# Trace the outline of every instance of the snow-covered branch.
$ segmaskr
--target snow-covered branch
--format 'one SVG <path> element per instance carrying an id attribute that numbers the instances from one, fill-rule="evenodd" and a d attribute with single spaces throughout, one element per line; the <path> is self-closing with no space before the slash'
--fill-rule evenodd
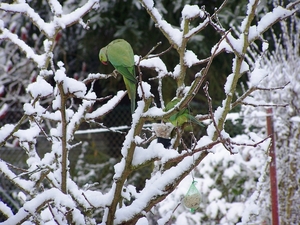
<path id="1" fill-rule="evenodd" d="M 0 9 L 8 12 L 19 13 L 25 14 L 40 30 L 47 38 L 52 39 L 56 34 L 60 30 L 77 22 L 87 13 L 93 8 L 95 4 L 98 4 L 99 0 L 90 0 L 81 7 L 72 12 L 68 14 L 63 14 L 62 7 L 58 1 L 51 0 L 53 1 L 49 1 L 50 6 L 52 10 L 55 15 L 52 21 L 46 22 L 40 17 L 38 13 L 35 12 L 33 8 L 30 7 L 28 3 L 15 3 L 11 4 L 5 3 L 0 3 Z"/>
<path id="2" fill-rule="evenodd" d="M 2 28 L 0 25 L 0 40 L 8 40 L 10 41 L 19 47 L 25 53 L 28 58 L 33 60 L 38 66 L 40 68 L 41 68 L 45 66 L 44 64 L 46 57 L 46 55 L 45 54 L 39 55 L 35 53 L 33 49 L 29 46 L 15 34 L 14 34 L 7 29 L 2 26 Z"/>
<path id="3" fill-rule="evenodd" d="M 140 56 L 137 47 L 131 68 L 137 67 L 138 74 L 137 91 L 139 97 L 135 111 L 130 114 L 131 125 L 111 127 L 101 120 L 116 107 L 127 94 L 127 91 L 119 90 L 114 93 L 100 95 L 95 86 L 115 76 L 115 71 L 107 74 L 98 73 L 97 69 L 91 73 L 84 73 L 84 78 L 74 79 L 64 59 L 64 53 L 55 51 L 55 46 L 59 45 L 57 38 L 69 26 L 78 23 L 86 27 L 82 17 L 98 6 L 98 0 L 90 0 L 71 12 L 65 11 L 72 1 L 63 4 L 56 0 L 47 0 L 50 21 L 34 9 L 34 5 L 20 0 L 10 4 L 0 2 L 0 10 L 27 18 L 29 22 L 39 32 L 40 42 L 33 48 L 30 42 L 19 33 L 14 30 L 8 21 L 0 21 L 0 40 L 11 43 L 16 49 L 9 54 L 13 55 L 20 48 L 27 61 L 18 64 L 25 68 L 29 59 L 37 65 L 30 68 L 35 79 L 28 80 L 18 92 L 25 96 L 22 105 L 23 117 L 13 124 L 7 124 L 0 128 L 0 141 L 1 147 L 14 138 L 26 156 L 26 168 L 19 171 L 4 160 L 0 159 L 0 170 L 4 177 L 21 190 L 21 206 L 14 211 L 0 202 L 0 210 L 7 218 L 4 224 L 21 224 L 25 222 L 39 224 L 51 223 L 62 224 L 141 224 L 150 215 L 154 217 L 151 211 L 170 200 L 176 203 L 172 210 L 165 215 L 163 209 L 156 215 L 161 222 L 169 220 L 174 212 L 175 218 L 184 211 L 186 219 L 195 216 L 197 222 L 209 216 L 219 223 L 230 224 L 233 220 L 230 216 L 241 219 L 244 204 L 240 196 L 248 196 L 255 187 L 253 183 L 263 172 L 256 173 L 267 161 L 265 153 L 270 143 L 268 137 L 263 138 L 251 132 L 231 137 L 225 124 L 228 119 L 239 117 L 238 113 L 230 114 L 237 105 L 266 106 L 264 99 L 257 100 L 252 97 L 260 91 L 277 91 L 288 88 L 291 83 L 286 82 L 276 85 L 266 87 L 262 85 L 269 75 L 257 61 L 261 60 L 267 50 L 266 43 L 259 57 L 254 58 L 252 65 L 248 54 L 253 42 L 259 39 L 265 42 L 261 35 L 277 22 L 291 16 L 296 11 L 278 6 L 258 20 L 258 25 L 254 25 L 260 0 L 249 1 L 240 30 L 233 36 L 234 28 L 224 29 L 218 17 L 225 8 L 227 0 L 217 8 L 212 15 L 203 7 L 196 5 L 185 5 L 181 10 L 181 20 L 176 25 L 164 19 L 159 7 L 162 3 L 151 0 L 140 0 L 146 14 L 169 42 L 163 51 L 157 54 L 153 53 L 162 42 L 143 48 L 149 51 L 144 56 Z M 91 133 L 90 123 L 112 132 L 122 128 L 123 142 L 116 158 L 102 152 L 102 146 L 90 139 L 84 140 L 74 135 L 81 133 Z M 233 58 L 230 72 L 226 79 L 221 95 L 224 100 L 220 102 L 213 98 L 210 77 L 215 75 L 213 69 L 215 57 L 222 54 L 230 54 Z M 192 177 L 192 184 L 200 183 L 201 193 L 201 202 L 192 211 L 196 213 L 191 215 L 180 205 L 187 192 L 180 185 L 188 183 L 186 177 Z M 197 34 L 205 36 L 208 25 L 216 32 L 218 39 L 211 43 L 210 50 L 201 54 L 189 48 Z M 139 187 L 135 186 L 131 179 L 145 167 L 150 170 L 149 175 Z M 70 155 L 75 155 L 73 149 L 81 147 L 75 168 L 81 178 L 75 178 L 70 165 Z M 202 111 L 194 116 L 190 107 L 197 96 L 206 101 L 200 107 Z M 16 70 L 8 67 L 14 63 L 10 56 L 3 61 L 3 71 L 17 77 Z M 237 94 L 239 82 L 245 74 L 249 74 L 248 85 L 241 94 Z M 86 169 L 84 164 L 90 164 L 84 155 L 91 148 L 94 152 L 90 155 L 96 163 Z M 298 109 L 296 94 L 292 100 L 294 111 L 293 123 L 298 124 L 299 119 L 295 113 Z M 110 166 L 109 176 L 96 176 L 106 165 Z M 237 204 L 227 204 L 227 198 L 238 199 Z M 174 86 L 172 92 L 165 79 L 171 79 Z M 47 146 L 38 146 L 40 138 L 44 138 Z M 281 106 L 279 101 L 268 101 L 269 105 Z M 153 77 L 147 78 L 146 69 L 152 70 Z M 151 90 L 151 82 L 157 82 L 157 90 Z M 169 55 L 173 57 L 171 66 L 166 63 Z M 226 189 L 224 193 L 217 189 L 221 186 Z M 118 72 L 118 63 L 112 64 Z M 176 191 L 181 191 L 173 200 Z M 94 57 L 99 58 L 98 49 Z M 93 132 L 104 131 L 96 128 Z M 84 170 L 89 170 L 85 177 Z M 78 132 L 80 126 L 84 131 Z M 46 151 L 39 153 L 40 148 Z M 244 177 L 238 177 L 242 172 Z M 296 150 L 297 143 L 293 142 Z"/>

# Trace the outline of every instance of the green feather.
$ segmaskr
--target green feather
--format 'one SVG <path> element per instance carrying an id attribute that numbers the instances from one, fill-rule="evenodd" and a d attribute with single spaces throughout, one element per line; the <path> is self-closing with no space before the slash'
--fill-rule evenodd
<path id="1" fill-rule="evenodd" d="M 126 41 L 122 39 L 116 39 L 100 50 L 99 54 L 99 58 L 102 63 L 106 64 L 108 60 L 114 67 L 123 77 L 124 82 L 127 90 L 128 91 L 128 95 L 131 101 L 131 112 L 133 113 L 135 109 L 136 93 L 136 84 L 137 84 L 135 72 L 134 61 L 134 54 L 131 45 Z"/>
<path id="2" fill-rule="evenodd" d="M 183 125 L 184 123 L 188 122 L 192 122 L 201 126 L 203 126 L 203 124 L 193 116 L 192 116 L 187 108 L 185 108 L 183 109 L 171 116 L 170 115 L 169 122 L 170 122 L 175 126 L 179 127 Z M 164 111 L 168 111 L 174 107 L 175 105 L 179 103 L 181 99 L 177 98 L 175 98 L 169 102 L 166 106 L 164 110 Z"/>

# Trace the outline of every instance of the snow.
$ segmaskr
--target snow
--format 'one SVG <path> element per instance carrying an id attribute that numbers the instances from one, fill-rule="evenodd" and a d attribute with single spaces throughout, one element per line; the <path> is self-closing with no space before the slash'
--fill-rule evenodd
<path id="1" fill-rule="evenodd" d="M 199 62 L 199 59 L 198 59 L 196 54 L 193 51 L 187 50 L 184 55 L 184 61 L 187 66 L 190 67 Z"/>
<path id="2" fill-rule="evenodd" d="M 211 202 L 213 201 L 221 198 L 222 194 L 220 191 L 214 188 L 210 191 L 210 192 L 208 196 L 208 200 Z"/>
<path id="3" fill-rule="evenodd" d="M 227 167 L 224 171 L 224 175 L 223 173 L 224 178 L 226 178 L 230 180 L 231 179 L 235 176 L 239 174 L 240 174 L 241 170 L 240 172 L 240 166 L 238 165 L 233 165 L 232 167 L 228 168 Z"/>
<path id="4" fill-rule="evenodd" d="M 19 39 L 17 35 L 10 32 L 8 29 L 4 28 L 2 29 L 2 33 L 0 33 L 0 39 L 8 39 L 16 45 L 19 46 L 20 49 L 26 53 L 27 58 L 31 59 L 36 63 L 39 68 L 41 68 L 44 66 L 45 60 L 45 54 L 40 55 L 36 54 L 35 53 L 32 48 L 27 45 L 23 40 Z"/>
<path id="5" fill-rule="evenodd" d="M 196 5 L 185 5 L 182 11 L 182 18 L 183 18 L 188 20 L 198 16 L 200 16 L 201 12 L 202 12 L 198 6 Z"/>
<path id="6" fill-rule="evenodd" d="M 175 28 L 173 28 L 171 24 L 170 24 L 165 20 L 163 19 L 158 10 L 154 7 L 152 6 L 154 5 L 153 1 L 149 0 L 147 1 L 143 1 L 146 7 L 152 14 L 156 21 L 156 23 L 157 27 L 164 31 L 170 38 L 172 42 L 173 42 L 179 47 L 181 46 L 182 40 L 182 33 L 179 29 Z"/>
<path id="7" fill-rule="evenodd" d="M 143 217 L 141 218 L 137 221 L 136 225 L 148 225 L 149 224 L 147 218 Z"/>
<path id="8" fill-rule="evenodd" d="M 3 29 L 4 27 L 4 21 L 0 20 L 0 29 Z"/>
<path id="9" fill-rule="evenodd" d="M 150 145 L 147 149 L 140 147 L 136 147 L 133 157 L 133 161 L 132 162 L 133 166 L 137 166 L 142 164 L 153 159 L 157 159 L 158 160 L 162 163 L 166 162 L 166 161 L 179 155 L 179 154 L 176 150 L 170 149 L 165 149 L 161 143 L 157 143 L 157 140 L 153 140 Z"/>
<path id="10" fill-rule="evenodd" d="M 232 122 L 235 122 L 235 120 L 240 119 L 241 115 L 238 113 L 228 113 L 226 118 L 228 119 L 226 120 L 232 120 Z"/>
<path id="11" fill-rule="evenodd" d="M 196 148 L 200 148 L 209 144 L 212 142 L 211 138 L 208 136 L 202 136 L 198 141 L 196 147 Z"/>
<path id="12" fill-rule="evenodd" d="M 146 6 L 147 8 L 152 9 L 154 6 L 154 2 L 151 0 L 143 0 L 143 2 Z"/>
<path id="13" fill-rule="evenodd" d="M 40 128 L 36 125 L 34 127 L 33 125 L 30 129 L 22 130 L 20 129 L 14 133 L 14 137 L 15 136 L 19 138 L 19 141 L 23 142 L 35 143 L 36 139 L 40 132 Z"/>
<path id="14" fill-rule="evenodd" d="M 271 103 L 264 100 L 258 100 L 251 96 L 247 96 L 243 101 L 244 104 L 246 104 L 254 106 L 264 105 L 268 105 Z M 256 113 L 261 114 L 262 117 L 263 113 L 262 114 L 258 112 Z"/>
<path id="15" fill-rule="evenodd" d="M 149 108 L 149 110 L 147 112 L 143 113 L 143 116 L 146 117 L 155 117 L 161 115 L 163 115 L 165 112 L 160 108 L 154 106 L 154 107 Z"/>
<path id="16" fill-rule="evenodd" d="M 255 0 L 249 0 L 249 3 L 247 5 L 247 10 L 246 15 L 247 15 L 244 19 L 241 24 L 241 30 L 242 32 L 245 31 L 247 24 L 249 20 L 249 16 L 251 13 L 253 9 L 255 2 Z"/>
<path id="17" fill-rule="evenodd" d="M 137 91 L 140 98 L 145 97 L 147 99 L 153 97 L 153 94 L 151 92 L 151 85 L 146 82 L 142 81 L 142 82 L 138 87 Z M 142 89 L 141 87 L 142 85 Z M 144 93 L 144 97 L 143 95 Z"/>
<path id="18" fill-rule="evenodd" d="M 240 74 L 242 74 L 248 71 L 249 71 L 249 67 L 248 63 L 247 63 L 243 60 L 242 64 L 241 65 Z"/>
<path id="19" fill-rule="evenodd" d="M 22 179 L 11 171 L 8 167 L 6 163 L 4 161 L 0 160 L 0 169 L 2 174 L 14 181 L 16 185 L 18 185 L 23 188 L 23 190 L 27 191 L 29 193 L 34 189 L 35 183 L 35 182 L 30 181 Z"/>
<path id="20" fill-rule="evenodd" d="M 6 204 L 1 201 L 0 202 L 0 210 L 4 215 L 9 217 L 13 216 L 13 213 L 10 207 Z"/>
<path id="21" fill-rule="evenodd" d="M 75 80 L 77 79 L 67 77 L 65 73 L 66 72 L 62 62 L 61 61 L 56 64 L 60 67 L 59 68 L 55 73 L 54 80 L 58 83 L 62 83 L 63 89 L 65 94 L 72 94 L 79 98 L 83 98 L 85 96 L 87 89 L 86 85 L 83 82 L 79 81 Z"/>
<path id="22" fill-rule="evenodd" d="M 75 113 L 71 110 L 67 110 L 66 113 L 69 120 L 68 120 L 69 122 L 67 126 L 67 131 L 68 139 L 73 139 L 73 135 L 76 128 L 80 123 L 81 120 L 84 116 L 87 110 L 92 106 L 95 101 L 90 99 L 96 99 L 96 95 L 94 92 L 90 92 L 89 94 L 88 92 L 78 109 Z M 87 99 L 89 100 L 86 100 Z"/>
<path id="23" fill-rule="evenodd" d="M 80 18 L 87 12 L 97 3 L 100 1 L 98 0 L 90 0 L 83 5 L 83 6 L 78 8 L 72 12 L 61 16 L 62 17 L 54 17 L 53 23 L 56 27 L 58 25 L 63 29 L 69 25 L 74 23 Z"/>
<path id="24" fill-rule="evenodd" d="M 193 161 L 193 157 L 189 156 L 180 161 L 178 164 L 172 167 L 165 172 L 163 176 L 159 173 L 153 176 L 148 180 L 146 182 L 145 188 L 138 194 L 137 198 L 133 201 L 131 205 L 122 207 L 116 212 L 116 216 L 115 223 L 120 223 L 125 220 L 131 217 L 136 213 L 142 210 L 147 206 L 147 202 L 154 198 L 158 195 L 162 194 L 165 187 L 170 184 L 182 173 L 190 167 Z M 196 153 L 195 156 L 196 158 L 201 153 Z"/>
<path id="25" fill-rule="evenodd" d="M 232 72 L 229 76 L 228 74 L 227 80 L 224 86 L 224 90 L 226 94 L 230 94 L 230 91 L 232 87 L 232 83 L 234 78 L 234 74 Z"/>
<path id="26" fill-rule="evenodd" d="M 25 103 L 23 106 L 24 112 L 26 115 L 33 115 L 38 114 L 36 115 L 41 115 L 47 110 L 41 106 L 37 103 L 33 106 L 33 105 L 29 103 Z"/>
<path id="27" fill-rule="evenodd" d="M 26 217 L 29 213 L 34 215 L 36 210 L 45 202 L 50 201 L 54 201 L 56 205 L 63 205 L 70 208 L 74 209 L 75 208 L 75 204 L 74 203 L 68 195 L 64 195 L 61 191 L 56 188 L 51 188 L 53 189 L 46 190 L 42 193 L 36 196 L 32 199 L 24 204 L 15 215 L 16 216 L 8 218 L 5 222 L 7 224 L 18 224 L 22 219 L 26 219 Z M 76 213 L 78 214 L 78 210 L 74 210 L 73 215 L 77 219 L 79 224 L 84 224 L 84 221 L 80 212 L 81 218 L 79 215 L 75 215 Z"/>
<path id="28" fill-rule="evenodd" d="M 84 83 L 88 81 L 96 80 L 101 79 L 107 79 L 109 76 L 107 74 L 93 73 L 89 73 L 87 77 L 83 80 Z"/>
<path id="29" fill-rule="evenodd" d="M 248 40 L 251 41 L 257 38 L 263 33 L 274 23 L 279 20 L 289 16 L 293 14 L 295 12 L 291 10 L 288 10 L 280 6 L 279 6 L 275 8 L 274 8 L 272 12 L 269 12 L 264 15 L 257 24 L 257 26 L 251 26 L 250 30 L 249 28 L 249 33 Z"/>
<path id="30" fill-rule="evenodd" d="M 64 13 L 63 12 L 62 6 L 57 0 L 49 0 L 49 4 L 51 8 L 51 11 L 57 16 L 59 16 Z"/>
<path id="31" fill-rule="evenodd" d="M 267 42 L 263 42 L 262 45 L 262 50 L 263 52 L 267 51 L 269 47 L 269 43 Z"/>
<path id="32" fill-rule="evenodd" d="M 140 61 L 140 65 L 141 67 L 154 68 L 157 73 L 158 73 L 158 77 L 163 77 L 168 74 L 168 72 L 166 66 L 162 60 L 158 57 L 152 57 L 154 58 L 144 59 Z M 150 58 L 153 55 L 149 55 Z"/>
<path id="33" fill-rule="evenodd" d="M 115 107 L 121 100 L 125 95 L 126 93 L 126 91 L 120 90 L 122 91 L 118 91 L 114 97 L 112 98 L 106 103 L 97 109 L 90 113 L 87 113 L 85 116 L 86 119 L 92 119 L 100 117 L 104 115 Z"/>
<path id="34" fill-rule="evenodd" d="M 42 97 L 46 97 L 52 94 L 53 92 L 53 87 L 46 81 L 42 78 L 43 77 L 38 76 L 36 82 L 29 84 L 26 90 L 34 98 Z"/>
<path id="35" fill-rule="evenodd" d="M 259 83 L 268 75 L 268 71 L 264 70 L 266 69 L 260 68 L 255 68 L 249 75 L 249 82 L 248 82 L 250 87 L 254 87 L 258 86 Z"/>
<path id="36" fill-rule="evenodd" d="M 226 220 L 233 221 L 236 223 L 237 221 L 238 223 L 238 218 L 240 218 L 245 210 L 245 206 L 244 203 L 234 202 L 236 203 L 231 203 L 230 207 L 227 212 L 226 215 Z"/>
<path id="37" fill-rule="evenodd" d="M 244 34 L 239 34 L 241 35 L 237 38 L 234 38 L 230 32 L 222 42 L 225 41 L 230 43 L 230 46 L 225 45 L 225 51 L 229 52 L 233 52 L 234 51 L 239 54 L 242 54 L 244 45 Z M 221 46 L 223 46 L 222 43 Z"/>
<path id="38" fill-rule="evenodd" d="M 216 131 L 215 127 L 213 123 L 210 123 L 207 128 L 206 131 L 208 136 L 210 140 L 213 139 L 214 135 L 214 134 Z"/>
<path id="39" fill-rule="evenodd" d="M 0 117 L 4 116 L 6 114 L 9 109 L 9 105 L 6 103 L 5 103 L 1 106 L 0 111 Z"/>
<path id="40" fill-rule="evenodd" d="M 180 68 L 181 68 L 179 64 L 177 65 L 176 65 L 172 74 L 172 77 L 175 79 L 180 76 L 180 72 L 181 72 Z"/>
<path id="41" fill-rule="evenodd" d="M 133 158 L 130 166 L 137 167 L 154 160 L 155 169 L 150 178 L 146 181 L 144 189 L 137 191 L 134 186 L 125 184 L 122 188 L 122 197 L 128 200 L 129 204 L 118 205 L 114 223 L 120 223 L 140 213 L 144 215 L 150 201 L 158 198 L 171 188 L 176 188 L 161 204 L 157 204 L 159 213 L 162 217 L 157 224 L 165 224 L 174 214 L 175 224 L 187 224 L 191 221 L 196 221 L 192 224 L 200 224 L 201 218 L 217 218 L 221 224 L 235 224 L 242 215 L 245 222 L 249 218 L 250 214 L 259 212 L 255 201 L 258 196 L 259 186 L 253 186 L 258 178 L 261 185 L 266 162 L 265 155 L 270 143 L 269 139 L 255 148 L 245 145 L 238 145 L 239 154 L 232 156 L 221 143 L 201 152 L 198 152 L 191 156 L 184 157 L 177 163 L 163 171 L 159 170 L 163 163 L 184 155 L 192 150 L 165 149 L 157 140 L 153 140 L 148 147 L 138 146 L 144 139 L 136 133 L 136 127 L 142 128 L 140 117 L 149 117 L 158 118 L 166 113 L 160 108 L 154 106 L 145 112 L 145 104 L 143 100 L 138 101 L 137 108 L 132 117 L 132 125 L 123 127 L 111 128 L 116 130 L 129 129 L 121 150 L 122 157 L 119 163 L 114 166 L 115 171 L 113 185 L 107 193 L 79 188 L 68 175 L 68 195 L 63 194 L 58 188 L 61 183 L 61 173 L 62 169 L 59 165 L 62 146 L 61 138 L 62 134 L 61 114 L 58 110 L 61 106 L 61 97 L 57 86 L 53 88 L 42 76 L 53 75 L 52 70 L 42 70 L 36 81 L 28 86 L 26 90 L 33 98 L 32 102 L 22 104 L 26 115 L 35 115 L 39 119 L 50 119 L 52 124 L 57 124 L 50 131 L 52 150 L 40 158 L 33 148 L 27 161 L 29 173 L 38 168 L 50 168 L 47 178 L 55 188 L 43 190 L 39 195 L 36 183 L 46 171 L 39 171 L 29 176 L 34 182 L 28 181 L 12 172 L 5 162 L 0 160 L 0 171 L 19 186 L 23 188 L 24 193 L 29 192 L 28 196 L 20 194 L 22 200 L 26 202 L 15 215 L 4 203 L 0 202 L 0 209 L 12 217 L 7 220 L 7 224 L 18 224 L 23 218 L 27 219 L 28 213 L 35 214 L 36 209 L 41 207 L 42 203 L 50 202 L 53 212 L 46 208 L 35 218 L 42 219 L 44 224 L 64 223 L 63 219 L 69 207 L 75 222 L 79 224 L 87 223 L 78 206 L 84 210 L 89 210 L 96 207 L 104 217 L 108 214 L 109 207 L 114 197 L 117 179 L 123 175 L 125 166 L 130 158 L 128 152 L 132 153 Z M 54 80 L 63 87 L 64 93 L 73 98 L 82 98 L 81 104 L 66 109 L 67 129 L 67 143 L 73 139 L 73 134 L 82 119 L 93 120 L 106 114 L 119 103 L 127 92 L 119 90 L 116 95 L 91 113 L 85 113 L 95 103 L 97 96 L 92 90 L 87 91 L 85 83 L 66 76 L 66 70 L 62 62 L 57 62 L 58 68 L 54 74 Z M 46 35 L 53 35 L 56 28 L 63 28 L 75 22 L 99 1 L 90 0 L 83 6 L 68 14 L 64 14 L 63 8 L 57 0 L 49 0 L 52 12 L 54 12 L 53 21 L 47 23 L 23 1 L 10 6 L 4 3 L 0 7 L 11 7 L 27 14 Z M 170 42 L 180 47 L 182 40 L 182 32 L 165 21 L 154 6 L 154 2 L 150 0 L 143 0 L 144 4 L 156 19 L 157 26 L 167 34 Z M 195 179 L 198 183 L 197 188 L 201 194 L 200 210 L 193 215 L 181 205 L 175 210 L 176 206 L 180 203 L 190 184 Z M 255 191 L 250 201 L 229 203 L 220 185 L 225 185 L 229 187 L 240 178 L 247 178 L 243 187 L 243 197 L 247 199 L 250 192 Z M 46 54 L 38 55 L 28 46 L 4 28 L 4 23 L 0 22 L 3 31 L 0 37 L 9 39 L 20 47 L 26 53 L 27 57 L 33 59 L 41 69 L 45 66 Z M 237 38 L 228 33 L 227 38 L 212 48 L 212 53 L 223 51 L 241 53 L 244 45 L 244 33 Z M 256 38 L 267 28 L 269 23 L 286 15 L 291 12 L 278 8 L 270 14 L 265 15 L 256 26 L 251 26 L 249 38 Z M 41 130 L 35 123 L 30 123 L 30 129 L 20 129 L 12 135 L 18 138 L 22 147 L 28 147 L 29 143 L 34 145 Z M 151 58 L 140 61 L 142 67 L 154 68 L 160 78 L 170 74 L 160 57 Z M 212 122 L 207 129 L 207 135 L 202 136 L 197 142 L 195 151 L 212 143 L 212 139 L 216 131 Z M 267 74 L 266 70 L 256 67 L 249 75 L 249 84 L 257 86 Z M 255 133 L 248 132 L 248 135 L 239 135 L 233 139 L 236 143 L 253 144 L 263 139 Z M 186 19 L 201 16 L 202 10 L 197 6 L 186 5 L 182 11 L 182 17 Z M 184 62 L 189 68 L 199 62 L 197 55 L 187 49 L 184 56 Z M 141 98 L 143 89 L 145 98 L 153 97 L 150 84 L 144 81 L 138 87 L 138 93 Z M 39 100 L 35 103 L 35 99 L 47 97 L 53 94 L 55 98 L 52 103 L 52 109 L 46 111 Z M 7 124 L 0 129 L 1 142 L 13 132 L 16 126 Z M 44 46 L 48 59 L 52 59 L 52 42 L 45 39 Z M 214 119 L 219 120 L 223 114 L 225 105 L 224 101 L 214 112 Z M 226 94 L 230 94 L 233 78 L 233 73 L 228 76 L 224 89 Z M 249 65 L 243 61 L 240 71 L 234 71 L 236 64 L 233 60 L 233 72 L 243 73 L 249 70 Z M 88 74 L 88 79 L 95 79 L 106 78 L 105 74 Z M 244 102 L 256 104 L 264 102 L 252 97 L 247 97 Z M 187 36 L 193 34 L 209 21 L 205 20 L 202 24 L 191 29 Z M 172 76 L 176 79 L 180 74 L 180 64 L 174 68 Z M 197 167 L 191 172 L 196 159 L 206 156 Z M 192 174 L 183 179 L 178 187 L 176 183 L 180 177 L 188 173 Z M 136 224 L 148 224 L 147 217 L 142 217 Z M 254 112 L 248 117 L 265 115 L 265 112 Z M 300 121 L 299 117 L 295 116 L 289 120 L 296 123 Z M 240 118 L 240 114 L 231 114 L 227 118 Z M 223 129 L 221 135 L 225 138 L 231 138 Z M 249 14 L 254 1 L 249 1 L 248 10 Z M 263 43 L 262 49 L 267 50 L 267 44 Z M 183 92 L 187 94 L 190 87 L 186 87 Z M 207 151 L 216 153 L 206 155 Z M 23 225 L 32 223 L 28 221 Z M 244 19 L 242 26 L 246 24 Z M 107 129 L 98 129 L 102 131 Z"/>
<path id="42" fill-rule="evenodd" d="M 223 51 L 230 53 L 228 52 L 233 52 L 233 49 L 232 48 L 228 43 L 225 37 L 221 42 L 216 44 L 216 45 L 211 48 L 211 54 L 218 54 L 222 51 L 225 50 Z M 234 42 L 236 39 L 231 36 L 231 34 L 228 34 L 227 37 L 231 39 L 231 42 Z"/>
<path id="43" fill-rule="evenodd" d="M 170 218 L 172 215 L 172 211 L 170 211 L 168 212 L 162 216 L 162 219 L 161 217 L 158 221 L 157 219 L 157 224 L 159 225 L 163 225 L 167 224 L 167 223 L 170 219 Z M 188 223 L 184 223 L 182 224 L 186 224 Z"/>
<path id="44" fill-rule="evenodd" d="M 295 117 L 292 117 L 291 116 L 290 121 L 298 123 L 300 122 L 300 117 L 298 116 L 293 116 Z"/>
<path id="45" fill-rule="evenodd" d="M 206 27 L 210 20 L 209 17 L 206 17 L 204 21 L 197 26 L 190 29 L 188 33 L 183 37 L 188 38 L 194 38 L 195 41 L 195 39 L 199 41 L 200 41 L 204 38 L 202 37 L 197 37 L 195 34 L 199 33 L 198 32 Z M 201 12 L 200 15 L 201 18 L 205 17 L 205 16 L 204 12 Z M 181 27 L 183 30 L 183 22 L 182 20 Z"/>

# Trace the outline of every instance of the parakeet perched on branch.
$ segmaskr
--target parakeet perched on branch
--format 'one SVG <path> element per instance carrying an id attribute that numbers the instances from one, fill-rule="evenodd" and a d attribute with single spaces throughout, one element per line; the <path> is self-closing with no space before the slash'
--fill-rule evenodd
<path id="1" fill-rule="evenodd" d="M 193 116 L 190 113 L 188 108 L 184 108 L 170 117 L 169 120 L 173 125 L 177 127 L 181 127 L 184 123 L 189 122 L 190 122 L 203 126 L 203 124 Z M 166 106 L 164 110 L 164 111 L 168 111 L 174 107 L 175 105 L 179 103 L 181 99 L 177 98 L 175 98 L 169 102 Z"/>
<path id="2" fill-rule="evenodd" d="M 107 65 L 108 60 L 113 66 L 123 77 L 124 82 L 128 93 L 129 98 L 131 101 L 131 112 L 133 113 L 135 109 L 136 93 L 136 86 L 137 82 L 135 73 L 134 62 L 134 54 L 131 45 L 126 41 L 122 39 L 116 39 L 110 43 L 105 47 L 102 48 L 99 53 L 99 59 L 103 64 Z"/>

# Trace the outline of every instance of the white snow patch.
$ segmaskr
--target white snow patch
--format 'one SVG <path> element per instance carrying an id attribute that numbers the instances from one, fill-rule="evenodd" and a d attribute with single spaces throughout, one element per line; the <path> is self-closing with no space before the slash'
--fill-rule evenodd
<path id="1" fill-rule="evenodd" d="M 186 19 L 190 19 L 194 18 L 198 16 L 200 16 L 201 11 L 202 12 L 198 6 L 196 5 L 185 5 L 182 11 L 182 18 Z"/>
<path id="2" fill-rule="evenodd" d="M 179 78 L 180 72 L 180 65 L 178 65 L 180 64 L 176 65 L 172 74 L 172 77 L 176 79 L 178 76 Z"/>
<path id="3" fill-rule="evenodd" d="M 141 147 L 136 147 L 133 158 L 132 165 L 135 166 L 140 165 L 146 162 L 147 161 L 157 158 L 158 159 L 163 163 L 164 162 L 171 158 L 173 158 L 179 155 L 179 153 L 175 150 L 169 149 L 165 149 L 163 145 L 161 143 L 157 143 L 157 140 L 155 140 L 151 142 L 150 146 L 146 149 L 145 149 Z"/>
<path id="4" fill-rule="evenodd" d="M 193 51 L 187 50 L 184 55 L 184 61 L 187 66 L 190 67 L 199 62 L 199 60 L 196 55 Z"/>
<path id="5" fill-rule="evenodd" d="M 91 113 L 87 113 L 85 117 L 87 119 L 91 119 L 103 116 L 105 114 L 115 107 L 121 100 L 125 95 L 126 93 L 126 91 L 120 90 L 122 91 L 118 91 L 116 95 L 106 103 Z"/>
<path id="6" fill-rule="evenodd" d="M 52 94 L 53 92 L 53 87 L 46 81 L 42 78 L 43 77 L 38 76 L 36 82 L 29 84 L 26 90 L 34 98 L 41 97 L 45 97 Z"/>
<path id="7" fill-rule="evenodd" d="M 248 63 L 246 63 L 243 59 L 242 65 L 241 63 L 240 73 L 242 74 L 248 71 L 249 71 L 249 67 Z"/>
<path id="8" fill-rule="evenodd" d="M 143 114 L 143 116 L 148 117 L 154 117 L 162 115 L 165 113 L 162 109 L 154 106 L 155 107 L 151 107 L 148 111 Z"/>
<path id="9" fill-rule="evenodd" d="M 146 82 L 142 81 L 142 82 L 138 87 L 138 94 L 140 98 L 145 97 L 147 99 L 153 97 L 152 93 L 151 92 L 151 85 Z M 142 89 L 141 87 L 142 85 Z"/>
<path id="10" fill-rule="evenodd" d="M 14 133 L 14 136 L 18 137 L 21 142 L 23 141 L 28 142 L 35 143 L 36 139 L 36 138 L 39 134 L 40 132 L 40 128 L 36 125 L 37 126 L 33 126 L 29 129 L 23 130 L 20 129 Z"/>
<path id="11" fill-rule="evenodd" d="M 158 10 L 154 7 L 152 6 L 154 5 L 153 1 L 149 1 L 151 0 L 147 1 L 144 1 L 145 5 L 151 12 L 153 16 L 156 21 L 157 25 L 157 27 L 161 29 L 166 33 L 167 33 L 170 38 L 176 45 L 180 47 L 182 42 L 182 33 L 179 29 L 175 28 L 173 28 L 171 24 L 164 20 Z"/>
<path id="12" fill-rule="evenodd" d="M 136 225 L 148 225 L 149 224 L 147 218 L 143 217 L 141 218 L 137 221 Z"/>
<path id="13" fill-rule="evenodd" d="M 159 77 L 162 77 L 168 74 L 167 68 L 163 61 L 158 57 L 152 57 L 154 58 L 145 59 L 140 62 L 140 66 L 150 68 L 154 68 L 156 72 L 157 72 Z"/>
<path id="14" fill-rule="evenodd" d="M 38 101 L 33 107 L 33 105 L 29 103 L 25 103 L 23 106 L 24 111 L 26 115 L 31 115 L 35 114 L 40 115 L 42 114 L 47 110 L 39 104 L 38 105 Z"/>
<path id="15" fill-rule="evenodd" d="M 217 54 L 224 50 L 224 51 L 230 53 L 228 52 L 233 52 L 232 48 L 228 43 L 226 39 L 225 38 L 220 42 L 222 43 L 218 43 L 211 48 L 211 54 Z M 237 40 L 235 39 L 234 39 L 231 35 L 232 39 Z"/>
<path id="16" fill-rule="evenodd" d="M 143 1 L 147 8 L 152 9 L 154 5 L 154 2 L 151 0 L 143 0 Z"/>
<path id="17" fill-rule="evenodd" d="M 261 18 L 256 27 L 255 26 L 251 26 L 251 29 L 249 29 L 249 33 L 248 40 L 251 41 L 257 38 L 265 31 L 274 23 L 280 19 L 290 16 L 294 13 L 294 11 L 288 10 L 280 6 L 274 8 L 273 11 L 266 14 Z"/>
<path id="18" fill-rule="evenodd" d="M 259 68 L 255 68 L 249 75 L 249 86 L 251 87 L 256 86 L 268 75 L 268 71 L 264 69 Z"/>
<path id="19" fill-rule="evenodd" d="M 2 116 L 6 116 L 5 115 L 9 109 L 9 105 L 6 103 L 5 103 L 1 106 L 0 111 L 0 117 Z"/>
<path id="20" fill-rule="evenodd" d="M 218 189 L 214 188 L 210 191 L 210 192 L 208 196 L 208 200 L 211 202 L 218 199 L 222 196 L 222 194 Z"/>
<path id="21" fill-rule="evenodd" d="M 234 75 L 232 72 L 229 76 L 228 74 L 227 80 L 224 86 L 224 90 L 226 94 L 230 94 L 230 89 L 231 89 L 234 76 Z"/>

